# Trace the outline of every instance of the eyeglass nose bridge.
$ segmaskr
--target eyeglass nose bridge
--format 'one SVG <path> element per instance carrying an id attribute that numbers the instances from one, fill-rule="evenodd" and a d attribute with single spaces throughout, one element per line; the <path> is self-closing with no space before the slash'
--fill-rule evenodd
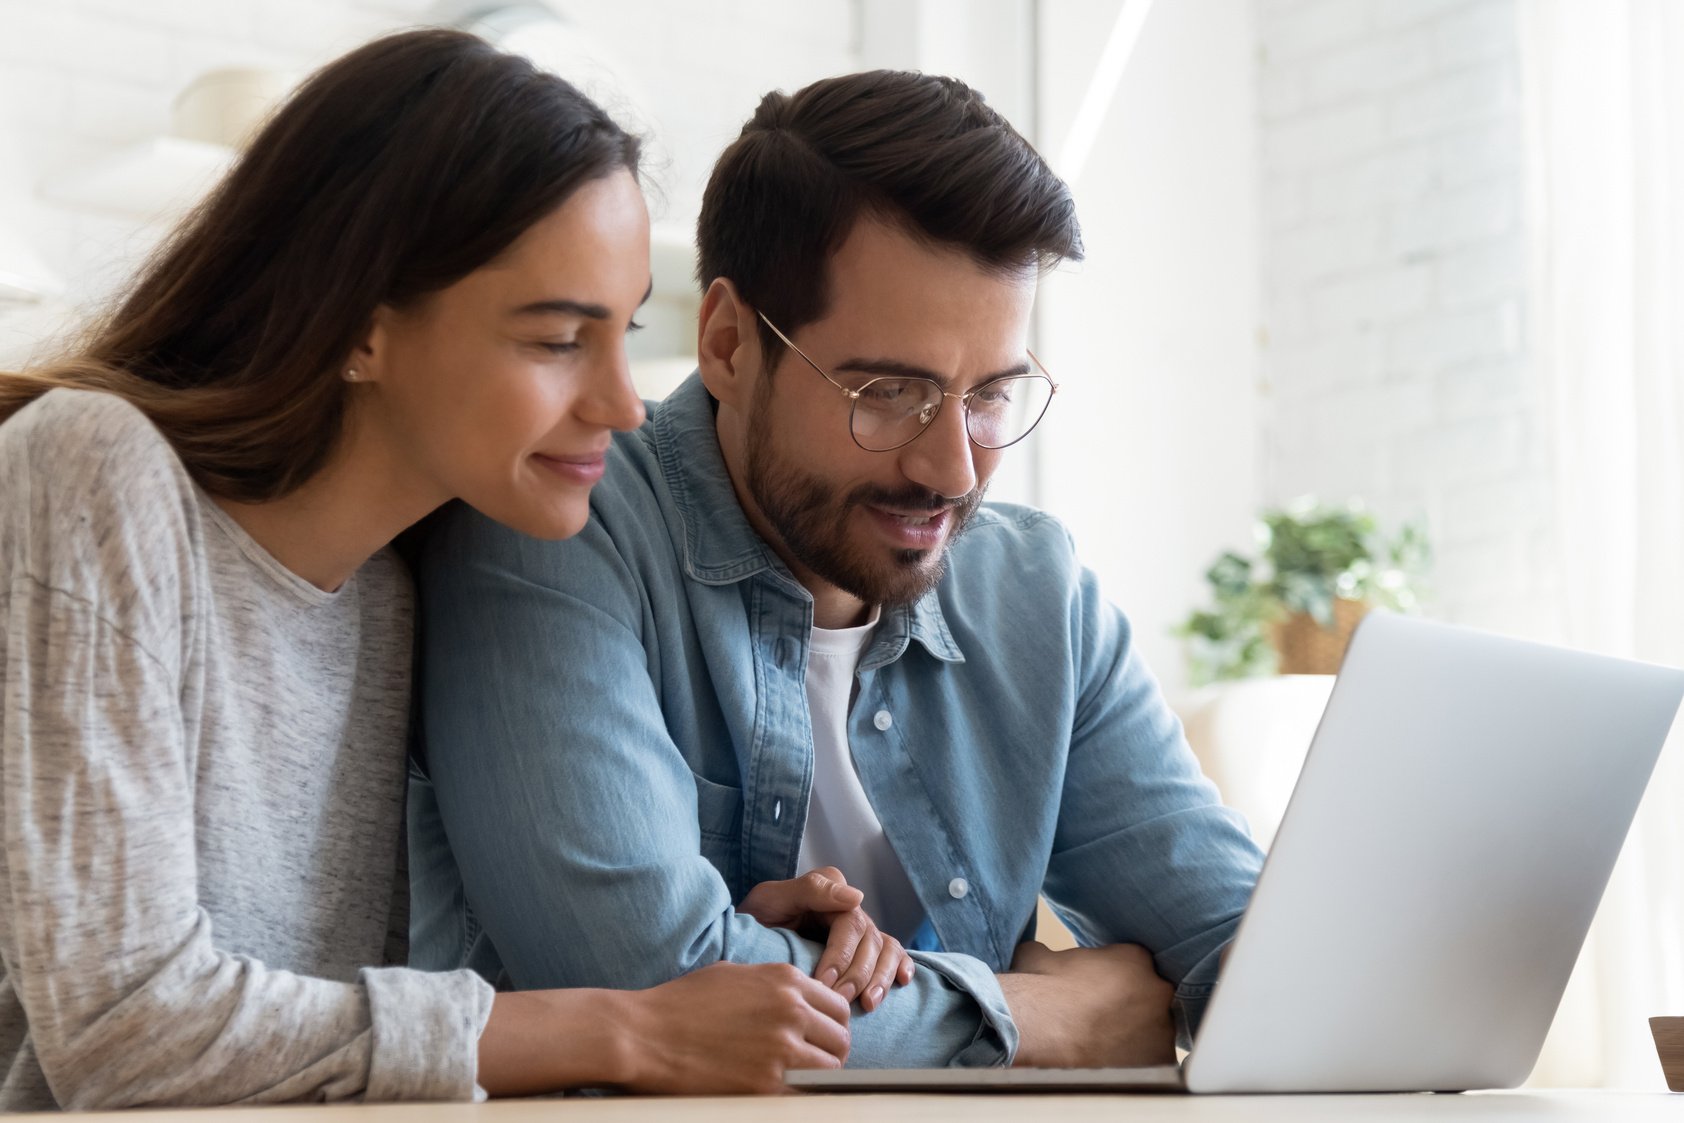
<path id="1" fill-rule="evenodd" d="M 969 393 L 963 394 L 947 391 L 943 391 L 938 388 L 938 398 L 924 406 L 920 411 L 918 416 L 922 427 L 926 428 L 932 423 L 942 407 L 946 398 L 954 398 L 960 401 L 961 405 L 966 410 L 966 420 L 967 434 L 969 425 L 968 406 Z"/>

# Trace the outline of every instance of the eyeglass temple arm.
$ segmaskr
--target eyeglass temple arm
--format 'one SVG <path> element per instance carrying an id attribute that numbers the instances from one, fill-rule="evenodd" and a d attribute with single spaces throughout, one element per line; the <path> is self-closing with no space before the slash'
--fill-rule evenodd
<path id="1" fill-rule="evenodd" d="M 857 400 L 860 396 L 859 392 L 840 384 L 821 367 L 809 357 L 773 323 L 769 319 L 763 312 L 756 310 L 756 315 L 778 338 L 832 385 L 851 400 Z"/>

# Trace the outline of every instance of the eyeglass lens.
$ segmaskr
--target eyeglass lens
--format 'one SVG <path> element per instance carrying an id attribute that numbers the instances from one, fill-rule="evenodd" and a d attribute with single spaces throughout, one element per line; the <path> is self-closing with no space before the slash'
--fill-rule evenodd
<path id="1" fill-rule="evenodd" d="M 860 386 L 851 414 L 854 439 L 866 450 L 887 451 L 912 441 L 932 422 L 943 404 L 943 392 L 937 383 L 923 378 L 879 378 Z M 968 434 L 973 442 L 985 448 L 1002 448 L 1021 440 L 1042 418 L 1054 391 L 1051 381 L 1042 375 L 1034 374 L 996 379 L 978 388 L 966 401 Z"/>

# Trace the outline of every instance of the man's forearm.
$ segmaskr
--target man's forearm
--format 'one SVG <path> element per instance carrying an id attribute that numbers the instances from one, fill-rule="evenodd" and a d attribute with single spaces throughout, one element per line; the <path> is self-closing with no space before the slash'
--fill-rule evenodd
<path id="1" fill-rule="evenodd" d="M 1174 989 L 1156 973 L 1150 954 L 1140 946 L 1123 944 L 1056 951 L 1034 942 L 1019 945 L 1011 973 L 999 975 L 999 983 L 1021 1037 L 1014 1064 L 1029 1067 L 1107 1067 L 1174 1063 L 1175 1028 L 1171 1008 Z"/>
<path id="2" fill-rule="evenodd" d="M 1019 1042 L 1012 1064 L 1025 1067 L 1059 1067 L 1057 1051 L 1047 1037 L 1046 1027 L 1057 1024 L 1050 1011 L 1044 1009 L 1047 996 L 1035 977 L 1023 974 L 1001 973 L 996 976 L 1003 998 L 1019 1031 Z"/>

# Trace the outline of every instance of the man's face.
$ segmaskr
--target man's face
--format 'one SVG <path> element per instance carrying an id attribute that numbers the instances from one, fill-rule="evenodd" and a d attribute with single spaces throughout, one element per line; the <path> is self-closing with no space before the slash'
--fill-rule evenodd
<path id="1" fill-rule="evenodd" d="M 977 507 L 1002 454 L 971 443 L 959 400 L 945 397 L 938 415 L 914 441 L 888 452 L 871 452 L 858 447 L 850 433 L 851 400 L 793 352 L 785 349 L 772 372 L 760 371 L 745 418 L 738 485 L 751 519 L 817 597 L 827 585 L 867 605 L 913 602 L 936 584 L 945 568 L 945 552 Z M 858 387 L 874 376 L 926 376 L 958 396 L 1000 374 L 1021 371 L 1035 283 L 1033 271 L 1007 275 L 986 271 L 962 253 L 921 243 L 889 225 L 862 219 L 831 262 L 831 308 L 823 319 L 803 327 L 791 337 L 807 356 L 845 386 Z"/>

